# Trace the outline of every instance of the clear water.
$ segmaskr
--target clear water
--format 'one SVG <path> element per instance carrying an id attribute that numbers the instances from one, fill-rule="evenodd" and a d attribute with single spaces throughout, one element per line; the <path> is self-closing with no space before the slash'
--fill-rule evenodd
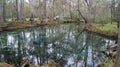
<path id="1" fill-rule="evenodd" d="M 33 28 L 22 30 L 7 32 L 3 32 L 5 33 L 0 34 L 0 62 L 6 62 L 12 64 L 13 64 L 16 66 L 20 66 L 22 62 L 22 58 L 25 57 L 27 57 L 30 61 L 32 63 L 42 65 L 46 63 L 51 59 L 58 63 L 63 67 L 97 67 L 98 64 L 104 60 L 105 56 L 99 51 L 105 50 L 108 45 L 111 45 L 115 43 L 115 41 L 108 39 L 102 37 L 97 35 L 85 32 L 81 33 L 80 34 L 81 29 L 81 25 L 80 25 L 72 23 L 70 24 L 61 24 L 44 26 L 36 28 Z"/>

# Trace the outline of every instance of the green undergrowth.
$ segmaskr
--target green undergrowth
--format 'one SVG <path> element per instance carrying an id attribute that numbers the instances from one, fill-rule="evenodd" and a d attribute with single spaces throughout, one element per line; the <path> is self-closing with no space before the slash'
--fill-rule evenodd
<path id="1" fill-rule="evenodd" d="M 4 65 L 5 64 L 7 63 L 1 62 L 0 65 L 0 67 Z"/>
<path id="2" fill-rule="evenodd" d="M 4 63 L 0 63 L 0 66 L 4 65 Z"/>
<path id="3" fill-rule="evenodd" d="M 102 24 L 95 24 L 94 22 L 93 27 L 93 31 L 95 26 L 96 31 L 100 31 L 101 33 L 112 34 L 117 34 L 118 32 L 117 23 L 114 23 L 110 24 L 112 23 Z"/>
<path id="4" fill-rule="evenodd" d="M 23 26 L 23 23 L 21 22 L 13 22 L 6 25 L 10 27 L 19 26 Z"/>
<path id="5" fill-rule="evenodd" d="M 40 19 L 38 18 L 34 18 L 35 23 L 36 22 L 40 22 Z M 25 21 L 29 22 L 30 18 L 25 18 Z"/>
<path id="6" fill-rule="evenodd" d="M 0 27 L 6 27 L 8 25 L 5 23 L 0 21 Z"/>

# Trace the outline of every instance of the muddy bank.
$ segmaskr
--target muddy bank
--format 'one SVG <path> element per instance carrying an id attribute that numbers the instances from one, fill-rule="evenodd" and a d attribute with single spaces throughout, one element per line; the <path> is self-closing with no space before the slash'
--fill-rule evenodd
<path id="1" fill-rule="evenodd" d="M 14 65 L 10 65 L 10 64 L 4 62 L 0 62 L 0 67 L 14 67 Z"/>
<path id="2" fill-rule="evenodd" d="M 62 66 L 60 65 L 53 60 L 49 60 L 47 64 L 44 64 L 41 66 L 39 64 L 37 65 L 32 63 L 31 64 L 29 60 L 24 57 L 23 57 L 22 61 L 20 62 L 22 62 L 20 66 L 14 66 L 14 65 L 3 62 L 0 62 L 0 67 L 60 67 Z"/>
<path id="3" fill-rule="evenodd" d="M 43 22 L 45 21 L 37 22 L 32 22 L 34 23 L 26 22 L 17 21 L 19 22 L 13 22 L 9 24 L 5 25 L 7 26 L 1 27 L 0 28 L 0 32 L 7 31 L 15 30 L 20 29 L 29 28 L 42 26 L 47 25 L 57 24 L 66 23 L 75 23 L 77 21 L 65 21 L 57 20 L 53 20 L 55 21 L 51 21 Z"/>

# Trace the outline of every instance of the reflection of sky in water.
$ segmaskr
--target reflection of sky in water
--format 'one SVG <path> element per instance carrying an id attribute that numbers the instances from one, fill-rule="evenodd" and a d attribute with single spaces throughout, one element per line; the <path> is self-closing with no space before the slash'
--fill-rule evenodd
<path id="1" fill-rule="evenodd" d="M 89 66 L 90 65 L 92 64 L 92 48 L 90 46 L 88 49 L 88 62 L 87 60 Z"/>
<path id="2" fill-rule="evenodd" d="M 105 49 L 108 45 L 113 45 L 115 42 L 111 40 L 100 37 L 95 35 L 91 35 L 87 33 L 83 33 L 78 36 L 78 39 L 76 39 L 76 36 L 80 33 L 78 33 L 75 25 L 74 24 L 70 24 L 66 25 L 64 24 L 62 25 L 48 26 L 32 29 L 32 31 L 26 30 L 24 32 L 22 31 L 18 33 L 17 31 L 13 34 L 12 32 L 6 33 L 7 35 L 7 37 L 6 37 L 3 35 L 0 36 L 0 44 L 3 45 L 8 45 L 12 47 L 13 48 L 6 48 L 12 50 L 10 51 L 6 51 L 11 53 L 14 53 L 7 56 L 13 56 L 14 54 L 15 53 L 15 56 L 14 58 L 18 58 L 21 53 L 21 59 L 23 54 L 23 56 L 26 56 L 36 64 L 41 63 L 45 64 L 47 60 L 51 59 L 51 58 L 59 63 L 65 63 L 64 67 L 84 67 L 86 62 L 86 67 L 93 67 L 93 63 L 94 65 L 94 67 L 98 67 L 97 66 L 98 63 L 99 65 L 101 57 L 103 60 L 104 56 L 103 58 L 99 52 L 97 52 L 97 51 Z M 7 52 L 2 52 L 0 50 L 0 61 L 6 60 L 4 56 L 8 54 L 5 53 Z M 6 49 L 4 49 L 2 48 L 0 49 L 4 51 Z M 73 27 L 70 29 L 71 25 Z M 85 61 L 86 57 L 88 59 Z M 4 40 L 7 39 L 7 42 Z M 15 59 L 18 61 L 20 60 Z M 94 38 L 93 39 L 93 40 L 90 39 Z M 38 42 L 35 41 L 39 41 L 40 42 Z M 15 52 L 11 52 L 14 51 L 16 51 Z M 13 62 L 14 63 L 17 61 Z M 88 46 L 88 50 L 87 48 Z M 93 58 L 94 56 L 94 60 Z"/>
<path id="3" fill-rule="evenodd" d="M 76 67 L 76 63 L 75 62 L 74 63 L 75 59 L 74 57 L 69 57 L 68 59 L 67 57 L 67 62 L 68 60 L 67 65 L 64 66 L 66 67 Z M 83 65 L 83 61 L 80 61 L 77 63 L 77 67 L 82 67 Z"/>
<path id="4" fill-rule="evenodd" d="M 10 44 L 11 43 L 13 43 L 14 39 L 14 37 L 9 35 L 7 38 L 8 40 L 6 41 Z"/>
<path id="5" fill-rule="evenodd" d="M 50 49 L 46 50 L 49 52 L 47 53 L 52 53 L 53 51 L 52 44 L 48 44 L 48 48 Z"/>

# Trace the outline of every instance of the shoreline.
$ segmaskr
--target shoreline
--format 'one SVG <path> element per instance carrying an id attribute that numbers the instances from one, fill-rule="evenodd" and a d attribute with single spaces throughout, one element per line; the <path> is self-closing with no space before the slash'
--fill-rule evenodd
<path id="1" fill-rule="evenodd" d="M 97 27 L 93 27 L 89 29 L 87 28 L 84 29 L 84 30 L 90 33 L 96 34 L 104 37 L 107 38 L 114 40 L 117 40 L 118 38 L 118 33 L 114 32 L 110 32 L 101 30 L 96 28 Z"/>
<path id="2" fill-rule="evenodd" d="M 42 22 L 44 23 L 36 22 L 32 23 L 28 22 L 13 22 L 13 25 L 8 25 L 5 27 L 0 28 L 3 30 L 1 31 L 0 32 L 1 33 L 7 31 L 11 31 L 19 29 L 23 29 L 30 28 L 43 26 L 48 25 L 58 24 L 67 23 L 77 23 L 77 21 L 64 21 L 56 20 L 56 21 Z M 112 32 L 104 31 L 100 29 L 95 27 L 96 26 L 92 26 L 92 28 L 90 29 L 83 29 L 86 31 L 90 33 L 96 34 L 110 39 L 117 40 L 118 37 L 116 36 L 119 35 L 115 32 Z"/>
<path id="3" fill-rule="evenodd" d="M 42 22 L 36 22 L 32 23 L 28 22 L 13 22 L 13 26 L 12 23 L 10 26 L 9 24 L 5 27 L 1 27 L 1 29 L 0 33 L 6 31 L 11 31 L 15 30 L 20 29 L 30 28 L 43 26 L 48 25 L 58 24 L 67 23 L 75 23 L 77 21 L 65 21 L 55 20 L 57 21 L 44 22 L 40 23 Z"/>

